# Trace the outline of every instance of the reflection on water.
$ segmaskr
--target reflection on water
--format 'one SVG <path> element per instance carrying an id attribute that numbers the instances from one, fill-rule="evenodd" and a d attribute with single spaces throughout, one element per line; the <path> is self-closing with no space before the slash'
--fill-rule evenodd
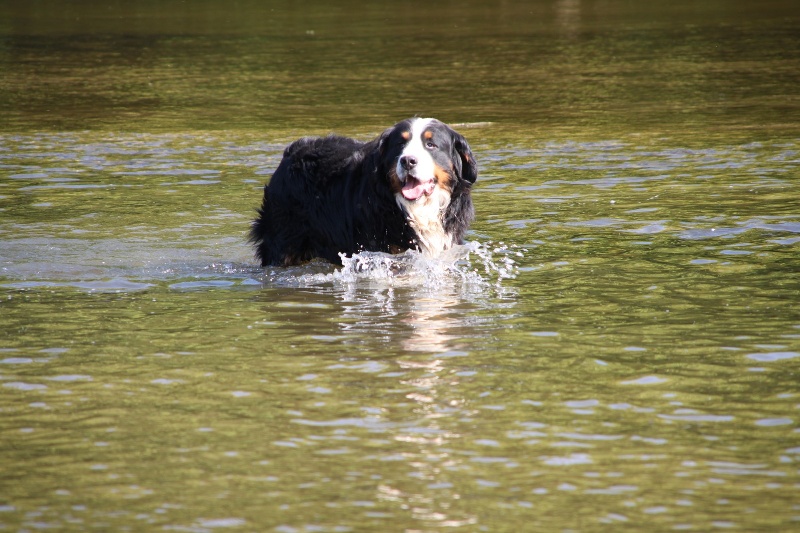
<path id="1" fill-rule="evenodd" d="M 799 255 L 798 15 L 791 2 L 671 2 L 669 6 L 576 0 L 530 3 L 403 4 L 282 6 L 246 0 L 238 3 L 16 3 L 0 6 L 0 321 L 0 526 L 10 530 L 347 531 L 501 531 L 690 530 L 793 531 L 800 521 L 797 372 L 800 368 Z M 369 139 L 397 120 L 415 114 L 461 123 L 481 167 L 474 194 L 478 217 L 465 244 L 443 258 L 363 253 L 336 267 L 319 262 L 287 269 L 259 269 L 245 240 L 264 183 L 277 165 L 286 142 L 300 135 L 337 132 Z"/>
<path id="2" fill-rule="evenodd" d="M 780 529 L 793 522 L 798 460 L 795 368 L 800 359 L 796 245 L 800 228 L 793 177 L 800 163 L 797 140 L 689 148 L 642 136 L 609 141 L 555 141 L 476 149 L 484 173 L 474 193 L 479 216 L 467 243 L 444 258 L 360 253 L 337 268 L 319 262 L 288 269 L 259 269 L 244 239 L 262 181 L 277 163 L 281 146 L 238 136 L 86 134 L 2 136 L 0 162 L 5 170 L 0 265 L 3 300 L 0 378 L 4 413 L 2 450 L 12 480 L 42 473 L 7 492 L 5 524 L 28 527 L 101 524 L 197 529 L 220 527 L 296 530 L 346 526 L 379 530 L 389 521 L 403 529 L 508 525 L 550 529 L 657 523 L 667 528 Z M 474 128 L 475 138 L 491 138 L 496 124 Z M 581 508 L 580 518 L 558 509 Z"/>

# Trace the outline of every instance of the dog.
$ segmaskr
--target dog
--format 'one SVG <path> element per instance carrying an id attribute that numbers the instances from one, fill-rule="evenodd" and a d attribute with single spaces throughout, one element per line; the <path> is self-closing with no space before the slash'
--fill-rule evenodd
<path id="1" fill-rule="evenodd" d="M 470 190 L 478 175 L 477 163 L 465 138 L 445 124 L 435 119 L 415 117 L 402 121 L 386 130 L 374 140 L 366 142 L 334 135 L 323 137 L 298 139 L 286 148 L 281 161 L 264 190 L 263 201 L 250 230 L 250 237 L 261 265 L 288 266 L 302 264 L 317 257 L 341 265 L 341 254 L 347 256 L 364 251 L 382 252 L 396 254 L 411 249 L 433 256 L 463 242 L 464 236 L 475 215 Z"/>

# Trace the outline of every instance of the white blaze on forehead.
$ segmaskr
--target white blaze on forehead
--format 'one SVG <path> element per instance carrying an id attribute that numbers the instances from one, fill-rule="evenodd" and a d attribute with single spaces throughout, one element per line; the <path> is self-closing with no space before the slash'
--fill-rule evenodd
<path id="1" fill-rule="evenodd" d="M 412 174 L 420 181 L 432 181 L 434 178 L 434 161 L 429 151 L 425 148 L 423 136 L 424 132 L 434 120 L 430 118 L 414 118 L 411 124 L 411 138 L 398 159 L 396 170 L 398 176 L 404 177 L 405 173 L 400 163 L 400 159 L 405 156 L 412 156 L 416 158 L 417 164 Z"/>

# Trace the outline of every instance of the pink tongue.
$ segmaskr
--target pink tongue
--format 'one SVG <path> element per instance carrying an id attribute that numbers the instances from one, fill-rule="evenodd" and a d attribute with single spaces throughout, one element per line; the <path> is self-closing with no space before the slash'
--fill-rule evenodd
<path id="1" fill-rule="evenodd" d="M 402 189 L 402 193 L 405 198 L 412 201 L 418 199 L 424 195 L 430 195 L 433 191 L 434 184 L 432 181 L 423 183 L 412 177 L 408 177 L 407 180 Z"/>

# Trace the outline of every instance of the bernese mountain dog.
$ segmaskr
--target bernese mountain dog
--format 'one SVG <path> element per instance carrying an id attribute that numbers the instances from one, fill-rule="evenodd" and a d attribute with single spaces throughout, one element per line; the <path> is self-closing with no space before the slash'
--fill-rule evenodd
<path id="1" fill-rule="evenodd" d="M 478 173 L 476 161 L 465 138 L 442 122 L 428 118 L 410 118 L 386 130 L 375 140 L 364 142 L 339 136 L 300 139 L 288 146 L 278 167 L 264 190 L 263 202 L 251 227 L 250 240 L 262 265 L 297 265 L 318 257 L 340 265 L 340 254 L 347 256 L 364 251 L 399 253 L 412 248 L 433 257 L 463 241 L 464 235 L 475 215 L 470 192 Z"/>

